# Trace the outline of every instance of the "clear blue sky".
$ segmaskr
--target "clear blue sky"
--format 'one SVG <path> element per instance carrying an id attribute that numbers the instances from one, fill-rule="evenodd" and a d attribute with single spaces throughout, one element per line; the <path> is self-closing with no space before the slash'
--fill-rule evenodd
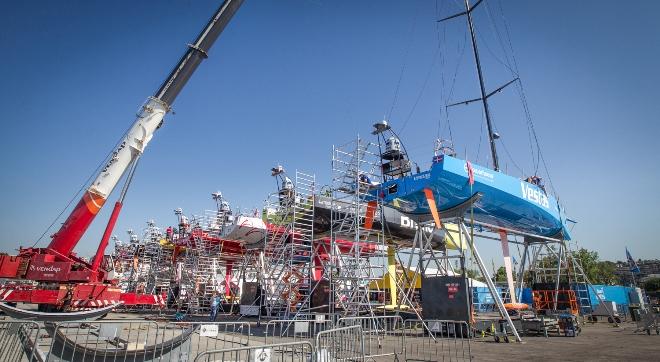
<path id="1" fill-rule="evenodd" d="M 189 214 L 212 208 L 211 192 L 221 190 L 234 206 L 257 207 L 275 186 L 268 169 L 277 163 L 315 173 L 322 184 L 329 179 L 331 145 L 345 142 L 360 133 L 366 136 L 372 123 L 388 114 L 392 125 L 400 129 L 412 156 L 424 168 L 430 163 L 435 136 L 449 137 L 446 114 L 440 112 L 445 103 L 479 95 L 469 46 L 461 56 L 466 39 L 464 19 L 437 26 L 435 19 L 459 11 L 458 1 L 339 1 L 305 0 L 269 1 L 247 0 L 173 106 L 176 114 L 168 116 L 143 157 L 115 233 L 124 237 L 126 228 L 141 229 L 149 218 L 164 226 L 175 223 L 173 209 L 181 207 Z M 606 259 L 623 259 L 626 244 L 636 258 L 660 258 L 654 226 L 658 219 L 660 168 L 657 146 L 660 130 L 658 97 L 660 44 L 659 1 L 509 1 L 487 0 L 475 16 L 488 87 L 493 89 L 510 79 L 495 26 L 503 36 L 507 25 L 528 103 L 555 189 L 571 218 L 578 221 L 573 236 L 585 247 L 596 250 Z M 0 14 L 0 120 L 4 136 L 0 145 L 2 214 L 0 250 L 7 252 L 33 243 L 101 161 L 130 123 L 140 104 L 153 93 L 221 1 L 163 1 L 14 1 L 5 3 Z M 516 177 L 533 171 L 533 164 L 526 124 L 517 92 L 510 87 L 492 101 L 496 127 L 517 168 L 500 146 L 503 168 Z M 458 153 L 488 165 L 487 145 L 478 104 L 451 109 L 449 118 Z M 110 210 L 104 209 L 76 250 L 85 256 L 94 252 Z M 496 244 L 485 246 L 488 259 L 499 254 Z"/>

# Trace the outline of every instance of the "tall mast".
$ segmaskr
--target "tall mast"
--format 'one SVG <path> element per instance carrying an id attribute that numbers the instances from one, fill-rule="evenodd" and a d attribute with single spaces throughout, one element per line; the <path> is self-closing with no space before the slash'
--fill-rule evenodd
<path id="1" fill-rule="evenodd" d="M 469 30 L 470 30 L 472 47 L 480 85 L 481 98 L 484 110 L 488 131 L 493 167 L 495 171 L 499 171 L 499 164 L 495 141 L 496 137 L 495 137 L 490 116 L 482 71 L 479 56 L 471 14 L 471 9 L 469 4 L 469 0 L 465 0 L 466 14 Z"/>

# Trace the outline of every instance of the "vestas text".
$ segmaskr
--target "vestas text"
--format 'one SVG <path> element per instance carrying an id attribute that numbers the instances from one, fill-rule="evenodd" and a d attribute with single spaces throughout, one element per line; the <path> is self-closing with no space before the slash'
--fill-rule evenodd
<path id="1" fill-rule="evenodd" d="M 521 180 L 521 189 L 523 198 L 547 208 L 549 207 L 549 201 L 547 196 L 541 191 L 537 189 L 532 187 L 525 182 Z"/>

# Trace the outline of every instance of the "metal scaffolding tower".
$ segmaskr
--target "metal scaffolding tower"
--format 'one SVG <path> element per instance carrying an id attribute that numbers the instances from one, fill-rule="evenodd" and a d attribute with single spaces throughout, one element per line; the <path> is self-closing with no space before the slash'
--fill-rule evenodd
<path id="1" fill-rule="evenodd" d="M 190 313 L 206 313 L 210 310 L 213 294 L 223 295 L 231 301 L 234 291 L 228 290 L 233 282 L 232 278 L 234 262 L 240 261 L 242 257 L 235 254 L 235 250 L 227 252 L 225 244 L 229 242 L 223 239 L 229 226 L 233 223 L 234 217 L 229 205 L 220 192 L 216 192 L 211 195 L 217 206 L 216 210 L 207 210 L 201 215 L 195 215 L 189 220 L 179 208 L 175 212 L 179 220 L 179 228 L 175 243 L 181 250 L 180 254 L 176 258 L 176 272 L 172 276 L 178 287 L 177 292 L 172 295 L 176 303 L 176 309 Z"/>
<path id="2" fill-rule="evenodd" d="M 333 146 L 331 197 L 332 195 L 331 216 L 330 257 L 325 264 L 330 286 L 330 313 L 339 316 L 351 316 L 376 313 L 379 308 L 384 311 L 385 300 L 376 295 L 383 292 L 374 289 L 375 298 L 371 297 L 370 287 L 379 283 L 372 283 L 382 278 L 387 270 L 387 252 L 382 225 L 379 229 L 373 228 L 374 220 L 381 217 L 381 201 L 371 191 L 375 183 L 382 181 L 378 145 L 363 140 L 358 136 L 355 140 L 341 146 Z"/>
<path id="3" fill-rule="evenodd" d="M 263 255 L 263 272 L 262 281 L 264 296 L 261 300 L 261 304 L 265 308 L 267 316 L 288 319 L 295 319 L 299 316 L 309 312 L 311 295 L 313 284 L 311 276 L 312 270 L 312 245 L 314 238 L 314 208 L 315 176 L 298 171 L 295 172 L 295 183 L 286 175 L 282 167 L 273 168 L 273 175 L 278 179 L 278 191 L 270 195 L 266 202 L 265 209 L 266 221 L 272 226 L 267 234 Z"/>
<path id="4" fill-rule="evenodd" d="M 149 220 L 141 238 L 131 230 L 128 230 L 130 242 L 123 242 L 115 237 L 115 245 L 113 255 L 115 271 L 118 277 L 119 285 L 124 292 L 129 292 L 167 296 L 169 292 L 173 270 L 172 263 L 173 245 L 167 241 L 165 235 L 153 220 Z"/>
<path id="5" fill-rule="evenodd" d="M 525 273 L 530 273 L 528 278 L 531 282 L 554 286 L 555 293 L 552 305 L 555 310 L 558 305 L 558 289 L 569 289 L 573 291 L 579 308 L 579 314 L 590 316 L 594 308 L 592 304 L 589 291 L 592 290 L 601 303 L 600 296 L 595 291 L 583 268 L 579 259 L 576 255 L 577 251 L 570 248 L 568 243 L 562 240 L 539 242 L 532 239 L 526 239 L 523 255 L 523 263 L 520 267 L 518 279 L 521 291 L 525 281 Z M 613 313 L 609 312 L 613 318 Z M 528 264 L 527 270 L 524 269 Z"/>

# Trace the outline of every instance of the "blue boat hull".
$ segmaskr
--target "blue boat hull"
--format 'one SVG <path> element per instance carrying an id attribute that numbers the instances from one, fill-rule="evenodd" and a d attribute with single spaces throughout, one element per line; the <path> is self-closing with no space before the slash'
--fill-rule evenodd
<path id="1" fill-rule="evenodd" d="M 443 211 L 447 211 L 467 202 L 475 194 L 480 193 L 481 197 L 474 203 L 474 220 L 540 236 L 560 238 L 570 241 L 570 235 L 565 225 L 563 211 L 554 197 L 546 195 L 545 191 L 535 185 L 508 175 L 477 165 L 472 165 L 474 183 L 470 186 L 467 161 L 444 155 L 436 158 L 430 170 L 386 182 L 374 192 L 378 192 L 386 204 L 405 214 L 415 217 L 419 220 L 431 220 L 430 210 L 423 190 L 427 188 L 432 189 L 441 218 Z"/>

